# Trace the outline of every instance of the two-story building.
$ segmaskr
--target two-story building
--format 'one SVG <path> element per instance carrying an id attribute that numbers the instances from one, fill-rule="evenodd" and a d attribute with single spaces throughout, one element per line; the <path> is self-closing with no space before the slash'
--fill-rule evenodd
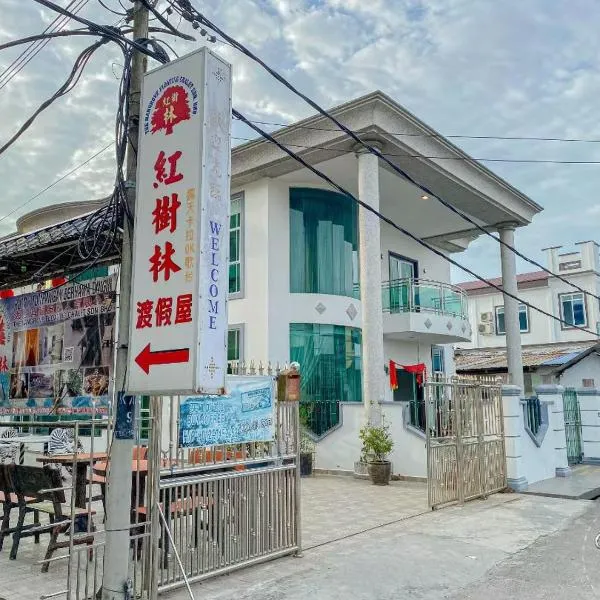
<path id="1" fill-rule="evenodd" d="M 568 387 L 594 387 L 600 384 L 600 359 L 596 354 L 600 321 L 600 259 L 597 243 L 593 241 L 577 242 L 575 251 L 560 252 L 561 247 L 552 247 L 545 250 L 548 270 L 566 279 L 568 283 L 541 270 L 517 275 L 519 297 L 528 303 L 539 307 L 563 320 L 563 324 L 523 304 L 519 305 L 519 322 L 525 378 L 525 393 L 531 393 L 538 384 L 560 383 Z M 462 373 L 504 374 L 507 370 L 503 295 L 498 290 L 479 281 L 457 284 L 467 294 L 469 319 L 474 328 L 470 342 L 459 343 L 456 355 L 457 370 Z M 495 278 L 491 282 L 501 287 L 503 278 Z M 572 287 L 570 282 L 589 294 Z"/>

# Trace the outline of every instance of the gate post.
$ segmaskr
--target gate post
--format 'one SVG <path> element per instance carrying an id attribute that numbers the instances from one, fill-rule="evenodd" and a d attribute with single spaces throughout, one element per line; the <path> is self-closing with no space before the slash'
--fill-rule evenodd
<path id="1" fill-rule="evenodd" d="M 568 459 L 565 426 L 563 396 L 564 388 L 559 385 L 543 385 L 535 388 L 535 391 L 540 401 L 549 404 L 548 417 L 549 415 L 549 429 L 553 432 L 555 453 L 555 473 L 557 477 L 566 477 L 571 475 L 571 470 L 569 466 Z"/>
<path id="2" fill-rule="evenodd" d="M 600 464 L 600 389 L 588 388 L 578 388 L 576 392 L 581 416 L 581 430 L 583 457 L 583 463 Z"/>
<path id="3" fill-rule="evenodd" d="M 519 386 L 511 385 L 502 385 L 502 396 L 507 477 L 507 486 L 518 492 L 526 490 L 528 486 L 528 482 L 525 476 L 524 469 L 523 444 L 522 437 L 524 433 L 524 419 L 522 407 L 520 401 L 522 391 Z"/>

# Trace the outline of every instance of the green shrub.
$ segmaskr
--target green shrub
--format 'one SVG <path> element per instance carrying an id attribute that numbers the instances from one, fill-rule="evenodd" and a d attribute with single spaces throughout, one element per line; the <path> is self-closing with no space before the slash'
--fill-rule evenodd
<path id="1" fill-rule="evenodd" d="M 369 423 L 362 427 L 359 434 L 362 445 L 362 452 L 369 460 L 369 462 L 382 462 L 386 461 L 387 456 L 392 450 L 394 444 L 389 431 L 389 428 L 383 420 L 381 426 L 376 426 Z"/>

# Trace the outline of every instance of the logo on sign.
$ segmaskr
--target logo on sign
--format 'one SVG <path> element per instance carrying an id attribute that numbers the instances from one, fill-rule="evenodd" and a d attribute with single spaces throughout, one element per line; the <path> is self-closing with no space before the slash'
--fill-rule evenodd
<path id="1" fill-rule="evenodd" d="M 182 76 L 176 76 L 169 79 L 159 86 L 153 94 L 144 114 L 144 134 L 163 132 L 167 135 L 172 134 L 175 126 L 180 123 L 189 119 L 198 112 L 198 94 L 192 81 Z"/>

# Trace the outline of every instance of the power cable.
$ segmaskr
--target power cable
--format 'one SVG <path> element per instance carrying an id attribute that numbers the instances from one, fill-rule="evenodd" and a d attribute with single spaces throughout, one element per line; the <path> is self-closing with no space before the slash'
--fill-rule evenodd
<path id="1" fill-rule="evenodd" d="M 0 222 L 11 216 L 20 210 L 47 191 L 76 172 L 112 146 L 112 142 L 107 145 L 82 162 L 62 176 L 57 179 L 30 198 L 15 208 L 10 212 L 0 218 Z"/>
<path id="2" fill-rule="evenodd" d="M 51 40 L 48 39 L 37 43 L 32 43 L 29 48 L 25 49 L 0 75 L 0 90 L 4 88 Z M 70 19 L 63 16 L 59 15 L 46 28 L 42 33 L 50 33 L 54 31 L 58 31 L 64 27 Z M 78 6 L 74 6 L 80 0 L 72 0 L 67 6 L 68 10 L 72 7 L 75 14 L 83 9 L 89 0 L 82 0 Z"/>
<path id="3" fill-rule="evenodd" d="M 498 291 L 524 305 L 571 328 L 580 330 L 596 337 L 600 336 L 589 329 L 569 323 L 563 319 L 534 305 L 507 291 L 448 256 L 424 240 L 400 226 L 394 221 L 359 199 L 324 173 L 309 163 L 282 143 L 250 121 L 237 110 L 232 109 L 233 115 L 280 149 L 304 167 L 325 181 L 331 186 L 366 210 L 374 214 L 381 220 L 391 226 L 441 258 Z"/>
<path id="4" fill-rule="evenodd" d="M 180 5 L 185 11 L 189 11 L 194 20 L 204 24 L 232 44 L 239 51 L 258 64 L 288 89 L 307 103 L 320 114 L 330 120 L 342 131 L 360 145 L 386 163 L 390 168 L 419 189 L 445 206 L 450 210 L 505 247 L 512 251 L 516 255 L 566 283 L 573 288 L 585 294 L 590 294 L 561 276 L 554 273 L 523 254 L 516 249 L 499 238 L 477 223 L 467 215 L 441 198 L 428 188 L 417 181 L 393 162 L 377 148 L 367 142 L 308 96 L 299 90 L 285 78 L 242 44 L 227 34 L 194 8 L 189 0 L 171 0 Z M 599 296 L 591 294 L 595 298 L 600 300 Z"/>

